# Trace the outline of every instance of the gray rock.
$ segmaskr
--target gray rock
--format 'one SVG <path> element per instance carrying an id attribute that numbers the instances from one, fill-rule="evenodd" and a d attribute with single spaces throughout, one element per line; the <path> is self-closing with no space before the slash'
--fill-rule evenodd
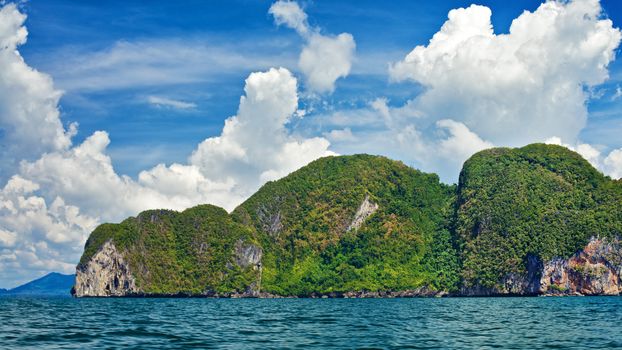
<path id="1" fill-rule="evenodd" d="M 379 207 L 378 204 L 374 203 L 369 200 L 369 194 L 365 198 L 359 207 L 352 221 L 348 227 L 346 231 L 354 230 L 358 230 L 369 216 L 370 216 L 377 211 Z"/>
<path id="2" fill-rule="evenodd" d="M 622 246 L 619 239 L 596 238 L 592 237 L 587 246 L 567 259 L 555 258 L 545 264 L 540 282 L 540 293 L 548 295 L 619 295 L 622 291 L 622 286 L 620 273 L 622 269 Z"/>
<path id="3" fill-rule="evenodd" d="M 276 236 L 283 230 L 282 217 L 281 212 L 279 208 L 281 204 L 282 198 L 277 197 L 272 204 L 268 206 L 262 205 L 257 210 L 257 215 L 260 223 L 263 230 L 268 233 L 272 236 Z"/>
<path id="4" fill-rule="evenodd" d="M 76 297 L 93 297 L 116 296 L 125 296 L 139 294 L 142 292 L 136 287 L 135 279 L 131 273 L 128 265 L 122 255 L 111 241 L 107 241 L 101 248 L 85 265 L 79 266 L 76 270 L 76 283 L 74 288 Z"/>
<path id="5" fill-rule="evenodd" d="M 234 257 L 236 264 L 242 268 L 251 267 L 255 270 L 261 269 L 261 261 L 263 253 L 262 248 L 253 244 L 246 243 L 242 240 L 238 240 L 235 245 Z"/>

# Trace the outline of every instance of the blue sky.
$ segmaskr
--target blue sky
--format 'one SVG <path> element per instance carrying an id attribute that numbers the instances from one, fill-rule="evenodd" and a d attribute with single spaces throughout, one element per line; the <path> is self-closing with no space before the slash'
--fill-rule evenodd
<path id="1" fill-rule="evenodd" d="M 220 133 L 224 119 L 235 114 L 245 79 L 251 71 L 282 65 L 294 71 L 297 57 L 303 42 L 293 31 L 275 25 L 268 11 L 271 1 L 185 1 L 181 3 L 164 1 L 148 2 L 117 2 L 33 1 L 21 6 L 28 17 L 29 40 L 19 51 L 30 65 L 53 76 L 58 87 L 66 91 L 61 101 L 63 122 L 79 121 L 78 142 L 97 130 L 108 130 L 112 142 L 109 148 L 113 163 L 120 173 L 136 176 L 139 171 L 159 163 L 184 160 L 201 140 Z M 350 32 L 357 43 L 357 59 L 349 76 L 338 81 L 335 94 L 323 98 L 333 108 L 340 109 L 363 105 L 375 97 L 384 96 L 397 105 L 413 97 L 422 89 L 415 83 L 390 83 L 387 75 L 386 64 L 399 60 L 416 45 L 425 45 L 446 19 L 450 9 L 470 6 L 470 1 L 431 2 L 427 1 L 312 1 L 301 3 L 308 15 L 310 23 L 332 33 Z M 240 53 L 248 63 L 244 66 L 196 70 L 203 75 L 188 83 L 156 78 L 146 82 L 134 81 L 98 88 L 78 86 L 72 81 L 92 77 L 71 74 L 72 67 L 67 56 L 87 57 L 91 54 L 105 52 L 121 42 L 166 45 L 166 40 L 184 46 L 217 46 L 225 51 Z M 622 123 L 618 117 L 622 107 L 622 98 L 612 103 L 606 99 L 590 102 L 591 120 L 583 133 L 585 142 L 605 143 L 614 147 L 622 147 Z M 534 11 L 541 1 L 477 1 L 492 9 L 492 20 L 496 33 L 507 33 L 512 20 L 525 10 Z M 147 97 L 154 95 L 197 104 L 193 109 L 160 108 L 146 103 Z M 622 4 L 614 0 L 606 0 L 601 3 L 607 15 L 616 23 L 622 22 Z M 602 86 L 611 94 L 622 79 L 622 64 L 616 60 L 610 67 L 612 79 Z M 114 74 L 106 79 L 123 82 L 126 78 L 121 68 L 111 67 Z M 157 70 L 159 64 L 184 64 L 183 58 L 162 62 L 153 62 L 151 66 Z"/>
<path id="2" fill-rule="evenodd" d="M 150 208 L 182 209 L 202 203 L 212 203 L 231 210 L 266 182 L 279 178 L 317 158 L 337 154 L 369 153 L 385 155 L 427 172 L 436 172 L 444 183 L 456 182 L 463 161 L 479 150 L 495 146 L 521 146 L 534 142 L 558 143 L 579 152 L 599 170 L 615 179 L 622 177 L 622 74 L 621 49 L 622 4 L 619 0 L 525 1 L 346 1 L 123 1 L 36 1 L 0 2 L 0 183 L 0 287 L 10 287 L 52 271 L 73 272 L 89 233 L 101 222 L 116 222 Z"/>

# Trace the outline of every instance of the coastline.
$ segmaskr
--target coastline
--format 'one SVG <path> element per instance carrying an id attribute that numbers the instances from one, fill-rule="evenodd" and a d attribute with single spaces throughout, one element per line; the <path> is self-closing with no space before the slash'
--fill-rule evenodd
<path id="1" fill-rule="evenodd" d="M 602 296 L 613 297 L 622 296 L 619 294 L 603 294 L 559 293 L 527 293 L 523 294 L 515 293 L 499 293 L 477 294 L 455 292 L 439 291 L 428 291 L 407 290 L 403 291 L 390 291 L 368 292 L 370 291 L 344 292 L 314 293 L 307 295 L 281 295 L 264 292 L 256 293 L 203 293 L 199 294 L 193 293 L 133 293 L 125 295 L 93 296 L 78 296 L 72 295 L 72 297 L 77 299 L 86 298 L 90 299 L 93 298 L 151 298 L 155 299 L 160 298 L 174 298 L 183 299 L 187 298 L 198 299 L 312 299 L 378 299 L 423 298 L 508 298 L 531 297 L 598 297 Z"/>

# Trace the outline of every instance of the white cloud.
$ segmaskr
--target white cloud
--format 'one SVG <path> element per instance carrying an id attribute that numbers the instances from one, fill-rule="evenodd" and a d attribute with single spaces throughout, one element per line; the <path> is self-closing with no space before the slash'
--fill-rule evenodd
<path id="1" fill-rule="evenodd" d="M 564 143 L 560 137 L 554 136 L 544 141 L 543 143 L 563 146 L 569 149 L 578 153 L 595 167 L 597 168 L 601 168 L 600 159 L 601 152 L 590 144 L 580 143 L 575 144 L 574 146 L 570 144 Z"/>
<path id="2" fill-rule="evenodd" d="M 423 117 L 408 104 L 400 107 L 391 107 L 387 98 L 378 98 L 371 101 L 367 107 L 351 110 L 339 110 L 326 115 L 315 116 L 312 122 L 313 127 L 326 127 L 329 131 L 322 134 L 332 142 L 330 148 L 339 153 L 362 153 L 379 154 L 403 161 L 407 164 L 424 171 L 437 173 L 442 181 L 449 183 L 455 182 L 463 162 L 474 153 L 487 148 L 494 147 L 494 143 L 480 137 L 460 121 L 445 119 L 433 122 L 430 126 L 421 123 Z M 356 125 L 356 134 L 350 129 Z"/>
<path id="3" fill-rule="evenodd" d="M 78 146 L 59 151 L 45 153 L 36 161 L 22 162 L 19 173 L 10 180 L 0 194 L 0 244 L 5 247 L 14 246 L 23 248 L 8 265 L 0 263 L 0 271 L 20 271 L 27 275 L 45 265 L 55 266 L 68 273 L 73 266 L 89 233 L 101 221 L 115 222 L 146 209 L 155 208 L 167 208 L 179 210 L 201 203 L 212 203 L 231 210 L 254 192 L 266 181 L 277 179 L 319 157 L 335 154 L 328 150 L 329 142 L 323 138 L 297 139 L 290 135 L 285 127 L 298 108 L 297 85 L 296 80 L 287 69 L 280 68 L 251 74 L 246 81 L 245 96 L 241 97 L 237 115 L 227 119 L 221 135 L 207 139 L 201 143 L 189 158 L 189 164 L 160 165 L 140 173 L 137 180 L 116 173 L 105 150 L 110 142 L 107 132 L 97 131 Z M 45 248 L 37 248 L 36 244 L 45 244 Z"/>
<path id="4" fill-rule="evenodd" d="M 276 25 L 285 25 L 295 30 L 305 39 L 306 43 L 299 58 L 298 66 L 304 75 L 307 88 L 313 92 L 320 93 L 332 93 L 335 88 L 335 82 L 340 78 L 346 77 L 350 71 L 356 46 L 353 36 L 348 33 L 342 33 L 336 36 L 321 34 L 319 29 L 310 27 L 307 22 L 307 16 L 296 2 L 285 0 L 279 0 L 272 5 L 268 12 L 274 16 Z"/>
<path id="5" fill-rule="evenodd" d="M 353 134 L 350 128 L 346 128 L 342 129 L 336 129 L 329 131 L 331 132 L 323 133 L 325 137 L 332 142 L 338 142 L 347 141 L 351 142 L 356 140 L 356 138 Z"/>
<path id="6" fill-rule="evenodd" d="M 39 189 L 39 185 L 17 175 L 12 177 L 0 192 L 0 280 L 12 282 L 23 282 L 44 272 L 57 271 L 68 273 L 72 271 L 75 266 L 71 261 L 79 255 L 87 234 L 97 225 L 97 219 L 83 215 L 76 206 L 68 205 L 59 197 L 53 198 L 50 202 L 34 193 Z"/>
<path id="7" fill-rule="evenodd" d="M 292 117 L 302 118 L 302 113 L 298 113 L 297 81 L 288 70 L 282 68 L 249 74 L 237 115 L 227 119 L 221 135 L 204 140 L 191 155 L 188 164 L 160 165 L 140 173 L 137 179 L 117 174 L 106 151 L 111 139 L 105 131 L 97 131 L 76 146 L 71 147 L 71 138 L 76 129 L 66 132 L 62 127 L 58 110 L 59 92 L 55 90 L 50 78 L 31 69 L 20 57 L 16 45 L 25 43 L 24 16 L 11 4 L 0 11 L 0 42 L 11 47 L 2 50 L 0 59 L 8 64 L 9 69 L 0 70 L 0 89 L 9 93 L 10 99 L 1 96 L 3 109 L 20 113 L 2 113 L 3 126 L 13 121 L 13 117 L 28 120 L 28 130 L 34 137 L 21 136 L 19 128 L 5 128 L 4 140 L 24 140 L 32 148 L 33 160 L 23 159 L 16 172 L 0 191 L 0 281 L 14 285 L 51 270 L 70 272 L 74 269 L 89 233 L 101 221 L 115 222 L 146 209 L 157 208 L 183 209 L 201 203 L 210 203 L 232 209 L 260 187 L 265 181 L 277 179 L 319 157 L 332 154 L 327 140 L 319 137 L 306 139 L 293 137 L 285 127 Z M 184 102 L 152 97 L 151 102 L 178 107 L 190 107 Z M 14 31 L 13 38 L 8 31 Z"/>
<path id="8" fill-rule="evenodd" d="M 226 174 L 236 174 L 239 190 L 249 195 L 259 186 L 257 174 L 262 181 L 272 180 L 288 173 L 316 158 L 331 154 L 328 150 L 329 142 L 322 138 L 316 138 L 297 140 L 288 134 L 285 126 L 297 110 L 298 103 L 296 79 L 284 67 L 260 73 L 252 73 L 246 81 L 245 91 L 246 95 L 241 98 L 238 114 L 226 120 L 221 136 L 207 139 L 200 144 L 190 159 L 191 163 L 199 167 L 211 178 L 223 181 Z"/>
<path id="9" fill-rule="evenodd" d="M 437 120 L 450 118 L 465 124 L 475 133 L 497 144 L 520 145 L 557 136 L 574 142 L 586 122 L 588 92 L 583 89 L 602 83 L 608 76 L 607 66 L 614 58 L 615 49 L 619 44 L 621 35 L 609 19 L 602 19 L 599 0 L 575 0 L 571 1 L 548 1 L 533 12 L 526 11 L 513 21 L 508 34 L 495 35 L 490 20 L 491 9 L 476 5 L 450 11 L 449 18 L 426 46 L 417 46 L 401 61 L 391 65 L 390 74 L 395 81 L 411 80 L 421 84 L 427 89 L 412 102 L 412 107 L 429 119 Z"/>
<path id="10" fill-rule="evenodd" d="M 198 106 L 194 103 L 157 96 L 148 96 L 147 99 L 148 103 L 158 107 L 166 107 L 185 110 L 186 109 L 193 109 Z"/>
<path id="11" fill-rule="evenodd" d="M 347 33 L 342 33 L 336 36 L 325 36 L 318 34 L 314 34 L 309 37 L 307 45 L 303 49 L 299 59 L 299 66 L 306 78 L 306 83 L 311 90 L 320 93 L 330 93 L 334 91 L 336 80 L 340 78 L 345 77 L 349 74 L 351 67 L 355 49 L 355 43 L 351 34 Z"/>
<path id="12" fill-rule="evenodd" d="M 130 41 L 120 40 L 109 46 L 95 50 L 83 50 L 70 46 L 63 47 L 44 56 L 34 56 L 38 66 L 45 69 L 54 76 L 56 85 L 69 92 L 105 91 L 131 88 L 185 84 L 204 83 L 215 81 L 223 74 L 244 74 L 249 71 L 267 69 L 275 64 L 292 65 L 296 63 L 295 56 L 288 50 L 283 50 L 287 43 L 276 40 L 268 41 L 255 38 L 238 40 L 234 43 L 223 42 L 219 39 L 191 38 L 184 37 L 135 40 Z"/>
<path id="13" fill-rule="evenodd" d="M 601 9 L 598 0 L 577 0 L 565 2 L 551 1 L 541 5 L 535 12 L 525 12 L 513 21 L 509 34 L 495 35 L 490 21 L 491 11 L 486 7 L 474 5 L 465 9 L 451 10 L 448 20 L 426 46 L 418 46 L 401 61 L 390 66 L 389 73 L 394 81 L 411 80 L 424 86 L 422 93 L 401 106 L 390 106 L 387 99 L 379 98 L 371 102 L 369 107 L 352 111 L 339 111 L 318 119 L 322 124 L 343 129 L 357 125 L 357 140 L 336 142 L 335 151 L 380 153 L 403 160 L 410 165 L 438 173 L 443 181 L 455 182 L 463 162 L 475 152 L 494 146 L 521 146 L 533 142 L 540 142 L 555 136 L 576 145 L 579 131 L 584 127 L 587 113 L 586 100 L 608 76 L 607 66 L 614 58 L 614 51 L 620 41 L 620 31 L 601 15 Z M 579 144 L 575 149 L 607 174 L 614 174 L 615 162 L 613 155 L 606 166 L 598 148 L 587 144 Z"/>
<path id="14" fill-rule="evenodd" d="M 69 130 L 65 130 L 60 120 L 57 104 L 62 92 L 54 89 L 51 78 L 29 67 L 25 62 L 17 50 L 17 46 L 26 42 L 27 30 L 22 26 L 25 18 L 12 3 L 0 8 L 0 68 L 0 125 L 0 129 L 2 137 L 2 147 L 0 151 L 0 159 L 3 165 L 0 171 L 0 179 L 5 181 L 21 159 L 32 159 L 44 152 L 67 149 L 71 144 L 71 137 L 75 132 L 75 125 L 70 125 Z"/>
<path id="15" fill-rule="evenodd" d="M 604 167 L 607 173 L 613 178 L 618 179 L 622 179 L 622 147 L 621 149 L 617 149 L 610 152 L 608 156 L 603 160 Z"/>
<path id="16" fill-rule="evenodd" d="M 17 234 L 14 232 L 0 229 L 0 248 L 12 248 L 15 244 L 17 240 Z"/>
<path id="17" fill-rule="evenodd" d="M 440 152 L 441 156 L 447 159 L 457 159 L 460 165 L 469 157 L 473 154 L 484 149 L 494 147 L 492 143 L 482 140 L 478 135 L 473 132 L 464 124 L 453 120 L 445 119 L 437 122 L 438 127 L 445 130 L 447 133 L 438 143 L 436 148 Z"/>
<path id="18" fill-rule="evenodd" d="M 307 15 L 295 1 L 277 1 L 270 7 L 269 12 L 274 17 L 276 25 L 285 25 L 297 31 L 301 36 L 306 36 L 309 31 L 309 26 L 307 20 Z"/>
<path id="19" fill-rule="evenodd" d="M 371 108 L 378 114 L 378 118 L 384 121 L 386 130 L 382 133 L 387 133 L 382 144 L 384 154 L 388 154 L 411 163 L 424 170 L 438 173 L 442 181 L 450 183 L 455 181 L 462 165 L 472 154 L 484 149 L 494 147 L 493 143 L 483 139 L 471 130 L 462 122 L 450 119 L 437 120 L 433 125 L 421 127 L 416 126 L 422 117 L 408 104 L 397 108 L 389 106 L 387 99 L 380 98 L 371 102 Z"/>

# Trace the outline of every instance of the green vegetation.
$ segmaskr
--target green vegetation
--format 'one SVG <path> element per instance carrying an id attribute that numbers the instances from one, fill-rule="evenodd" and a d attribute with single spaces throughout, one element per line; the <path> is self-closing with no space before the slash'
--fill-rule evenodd
<path id="1" fill-rule="evenodd" d="M 545 261 L 557 256 L 568 257 L 586 244 L 591 236 L 603 237 L 620 235 L 622 231 L 622 211 L 619 206 L 622 201 L 622 187 L 601 174 L 579 155 L 561 146 L 535 144 L 517 149 L 499 148 L 478 152 L 466 162 L 460 175 L 456 216 L 455 232 L 460 245 L 463 283 L 465 287 L 482 286 L 501 290 L 500 281 L 509 273 L 526 274 L 525 257 L 530 253 Z"/>
<path id="2" fill-rule="evenodd" d="M 556 256 L 568 257 L 586 244 L 591 236 L 610 237 L 622 235 L 622 182 L 606 178 L 577 154 L 559 146 L 536 144 L 518 149 L 496 148 L 477 153 L 464 164 L 458 186 L 443 185 L 435 174 L 426 174 L 384 157 L 361 155 L 321 158 L 276 182 L 269 182 L 231 213 L 210 205 L 202 205 L 180 213 L 164 210 L 151 210 L 117 224 L 103 224 L 94 231 L 87 242 L 80 264 L 85 265 L 107 240 L 111 240 L 127 259 L 139 287 L 147 293 L 194 293 L 243 291 L 261 285 L 261 291 L 282 295 L 305 296 L 309 294 L 354 291 L 400 291 L 425 287 L 430 290 L 457 291 L 462 287 L 481 287 L 503 290 L 503 279 L 509 275 L 526 276 L 526 256 L 535 256 L 544 261 Z M 261 270 L 236 264 L 236 246 L 241 242 L 262 248 Z M 362 203 L 367 203 L 367 215 L 359 215 L 360 226 L 352 227 Z"/>
<path id="3" fill-rule="evenodd" d="M 86 264 L 102 245 L 111 239 L 116 248 L 123 252 L 137 280 L 137 285 L 146 293 L 164 294 L 185 293 L 198 294 L 207 291 L 221 292 L 242 291 L 258 278 L 258 273 L 249 267 L 243 268 L 233 263 L 234 247 L 239 240 L 251 244 L 255 242 L 250 229 L 233 221 L 225 210 L 211 205 L 202 205 L 180 212 L 165 210 L 151 210 L 143 212 L 135 218 L 129 218 L 119 224 L 102 224 L 91 235 L 86 244 L 80 264 Z"/>
<path id="4" fill-rule="evenodd" d="M 554 284 L 552 284 L 551 286 L 550 284 L 550 289 L 556 292 L 563 293 L 567 291 L 568 289 L 567 287 Z"/>
<path id="5" fill-rule="evenodd" d="M 365 155 L 322 158 L 278 181 L 267 184 L 232 213 L 238 221 L 253 225 L 264 248 L 262 290 L 284 295 L 307 295 L 313 292 L 325 293 L 358 290 L 405 290 L 426 286 L 432 289 L 453 290 L 457 288 L 458 257 L 452 245 L 448 225 L 455 189 L 440 183 L 436 175 L 422 173 L 399 162 L 380 157 Z M 365 198 L 379 207 L 359 229 L 347 230 Z"/>

